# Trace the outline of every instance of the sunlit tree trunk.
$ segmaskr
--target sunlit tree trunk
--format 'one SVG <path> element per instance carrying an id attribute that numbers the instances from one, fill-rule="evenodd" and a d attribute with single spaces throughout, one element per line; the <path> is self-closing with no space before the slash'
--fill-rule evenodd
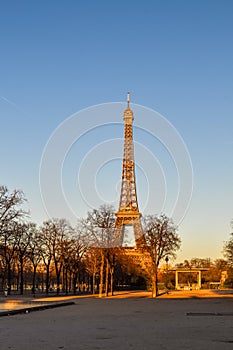
<path id="1" fill-rule="evenodd" d="M 92 277 L 92 293 L 95 294 L 95 282 L 96 284 L 95 276 L 95 272 L 93 272 Z"/>
<path id="2" fill-rule="evenodd" d="M 152 287 L 152 298 L 156 298 L 157 297 L 156 288 L 156 281 L 155 276 L 153 273 L 151 277 Z"/>
<path id="3" fill-rule="evenodd" d="M 110 269 L 110 292 L 113 297 L 114 291 L 113 292 L 114 277 L 114 268 L 113 265 Z"/>
<path id="4" fill-rule="evenodd" d="M 105 285 L 105 296 L 108 296 L 108 291 L 109 287 L 108 289 L 109 277 L 108 279 L 109 275 L 109 262 L 107 258 L 106 261 L 106 270 Z"/>
<path id="5" fill-rule="evenodd" d="M 104 253 L 102 248 L 101 250 L 101 259 L 100 274 L 99 292 L 99 297 L 102 298 L 103 290 L 104 273 Z"/>

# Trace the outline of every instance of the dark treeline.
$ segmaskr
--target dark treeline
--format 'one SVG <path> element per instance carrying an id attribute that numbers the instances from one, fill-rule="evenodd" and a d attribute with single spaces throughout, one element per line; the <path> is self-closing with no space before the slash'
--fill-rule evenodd
<path id="1" fill-rule="evenodd" d="M 66 219 L 49 219 L 39 226 L 29 221 L 29 213 L 23 209 L 26 200 L 22 191 L 16 190 L 10 192 L 6 186 L 0 186 L 0 290 L 9 293 L 16 292 L 22 294 L 26 292 L 34 293 L 74 293 L 99 293 L 99 296 L 113 294 L 114 290 L 128 288 L 152 288 L 152 293 L 154 297 L 158 295 L 159 282 L 174 287 L 174 277 L 168 270 L 168 259 L 175 258 L 175 251 L 179 249 L 181 241 L 177 233 L 177 229 L 169 218 L 164 215 L 159 216 L 147 216 L 142 220 L 145 239 L 145 243 L 139 255 L 115 245 L 116 232 L 114 228 L 115 222 L 114 208 L 110 206 L 101 206 L 98 210 L 94 210 L 88 213 L 86 218 L 78 221 L 76 226 L 72 227 Z M 214 264 L 207 259 L 197 259 L 191 262 L 185 261 L 184 268 L 188 264 L 195 265 L 199 264 L 206 265 L 208 260 L 211 273 L 205 280 L 220 280 L 222 271 L 228 270 L 228 277 L 231 276 L 231 240 L 225 243 L 225 251 L 229 260 L 221 259 Z"/>
<path id="2" fill-rule="evenodd" d="M 29 214 L 23 209 L 23 205 L 26 200 L 22 191 L 16 190 L 10 192 L 6 186 L 0 186 L 0 291 L 7 291 L 9 295 L 13 291 L 22 294 L 29 290 L 34 294 L 38 292 L 47 293 L 53 292 L 60 293 L 68 293 L 87 292 L 104 294 L 113 293 L 113 289 L 128 285 L 134 280 L 136 286 L 140 276 L 134 275 L 133 269 L 129 273 L 129 264 L 124 263 L 124 258 L 119 249 L 115 247 L 106 246 L 106 242 L 111 240 L 109 229 L 114 225 L 114 216 L 112 207 L 103 207 L 99 211 L 95 210 L 88 214 L 87 218 L 79 221 L 76 227 L 72 227 L 66 219 L 49 219 L 39 226 L 29 221 Z"/>

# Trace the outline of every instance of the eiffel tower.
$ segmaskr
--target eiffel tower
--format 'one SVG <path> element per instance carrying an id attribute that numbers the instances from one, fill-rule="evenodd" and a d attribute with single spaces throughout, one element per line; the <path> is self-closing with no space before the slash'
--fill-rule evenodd
<path id="1" fill-rule="evenodd" d="M 144 241 L 144 237 L 140 219 L 141 215 L 138 208 L 136 188 L 135 169 L 134 158 L 133 127 L 133 121 L 134 119 L 133 112 L 130 107 L 130 93 L 128 93 L 127 98 L 127 107 L 124 113 L 123 120 L 124 118 L 124 146 L 122 170 L 121 190 L 120 195 L 119 208 L 115 215 L 116 215 L 115 229 L 119 230 L 121 241 L 121 246 L 130 247 L 134 247 L 138 248 L 142 243 Z"/>

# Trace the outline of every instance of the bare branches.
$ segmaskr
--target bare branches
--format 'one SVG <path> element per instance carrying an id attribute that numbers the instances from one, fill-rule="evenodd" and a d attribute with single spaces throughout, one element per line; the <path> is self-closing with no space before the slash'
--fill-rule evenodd
<path id="1" fill-rule="evenodd" d="M 25 211 L 20 207 L 26 200 L 22 191 L 20 190 L 14 190 L 11 194 L 6 186 L 5 186 L 0 186 L 0 228 L 2 229 L 8 225 L 12 220 L 15 220 L 23 217 L 26 216 L 27 212 Z"/>
<path id="2" fill-rule="evenodd" d="M 98 209 L 94 209 L 90 212 L 88 212 L 87 218 L 79 221 L 78 225 L 78 229 L 84 237 L 86 242 L 89 247 L 104 248 L 112 248 L 117 247 L 120 243 L 120 236 L 118 230 L 114 228 L 115 223 L 115 219 L 114 208 L 111 206 L 103 205 Z"/>
<path id="3" fill-rule="evenodd" d="M 151 215 L 143 218 L 143 226 L 146 244 L 145 245 L 145 250 L 149 255 L 151 259 L 150 273 L 151 277 L 152 285 L 152 296 L 155 297 L 158 295 L 158 268 L 161 260 L 168 256 L 175 257 L 175 251 L 179 249 L 181 242 L 179 237 L 176 232 L 177 230 L 176 226 L 173 224 L 172 220 L 165 215 L 155 216 L 156 215 Z"/>
<path id="4" fill-rule="evenodd" d="M 156 261 L 157 267 L 159 264 L 161 259 L 164 259 L 166 256 L 175 257 L 175 251 L 180 248 L 181 241 L 176 232 L 177 230 L 176 226 L 173 224 L 172 220 L 164 215 L 159 216 L 151 215 L 143 218 L 143 224 L 147 250 Z"/>
<path id="5" fill-rule="evenodd" d="M 228 261 L 229 265 L 233 267 L 233 233 L 230 234 L 230 239 L 224 243 L 223 252 L 223 253 L 225 257 Z"/>

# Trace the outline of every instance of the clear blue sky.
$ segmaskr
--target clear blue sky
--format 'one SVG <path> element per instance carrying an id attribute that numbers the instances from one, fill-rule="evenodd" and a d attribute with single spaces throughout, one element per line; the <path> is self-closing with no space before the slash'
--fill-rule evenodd
<path id="1" fill-rule="evenodd" d="M 177 260 L 195 257 L 220 258 L 223 242 L 229 238 L 230 221 L 233 217 L 233 163 L 232 159 L 233 149 L 233 2 L 229 0 L 193 0 L 97 1 L 14 1 L 1 2 L 0 17 L 0 126 L 1 173 L 0 183 L 7 185 L 10 189 L 17 188 L 23 189 L 27 198 L 33 221 L 40 223 L 47 218 L 41 202 L 39 186 L 39 166 L 44 147 L 55 128 L 69 116 L 87 107 L 101 103 L 125 101 L 127 90 L 131 91 L 132 102 L 154 109 L 170 121 L 183 138 L 189 151 L 193 165 L 194 181 L 193 197 L 187 214 L 179 229 L 183 244 Z M 84 138 L 77 150 L 77 162 L 82 160 L 78 154 L 80 148 L 84 157 L 94 143 L 99 143 L 98 134 Z M 117 125 L 115 130 L 103 130 L 105 137 L 122 137 L 122 129 Z M 83 217 L 88 209 L 77 197 L 79 215 Z M 115 162 L 111 174 L 121 173 L 121 162 Z M 139 206 L 143 208 L 143 191 L 143 185 L 139 191 Z M 139 186 L 145 180 L 138 169 Z M 146 137 L 135 133 L 143 145 Z M 122 113 L 116 116 L 116 123 L 121 122 Z M 100 192 L 104 189 L 105 183 L 100 181 Z M 141 116 L 135 115 L 135 122 Z"/>

